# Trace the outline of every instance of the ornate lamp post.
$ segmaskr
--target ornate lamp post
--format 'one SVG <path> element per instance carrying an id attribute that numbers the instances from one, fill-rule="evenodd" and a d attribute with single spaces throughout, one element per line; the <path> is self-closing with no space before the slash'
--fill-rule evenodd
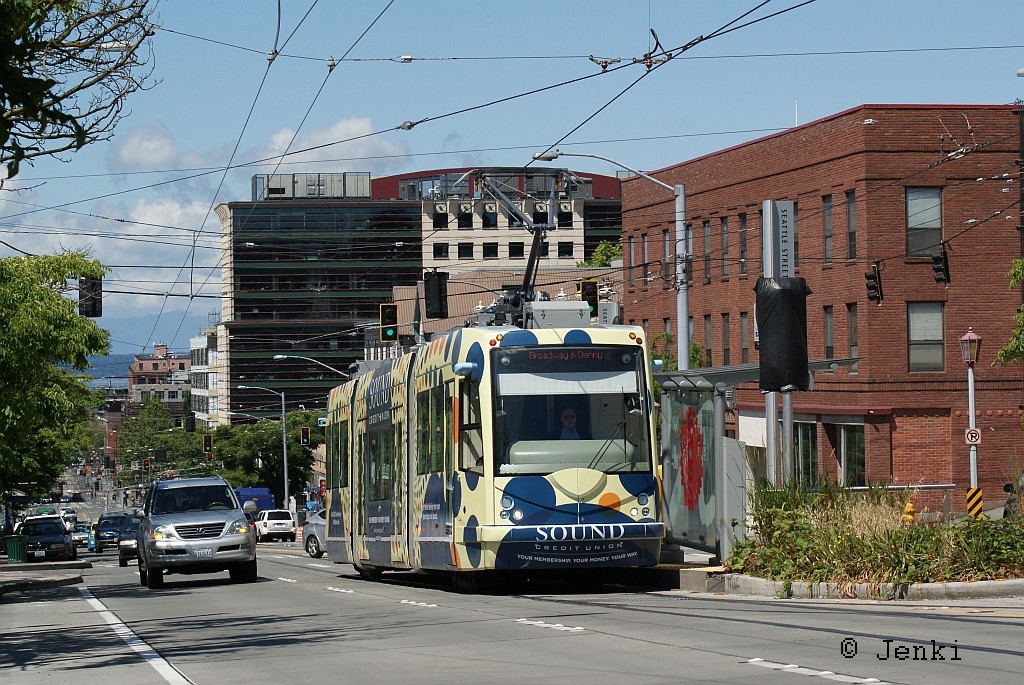
<path id="1" fill-rule="evenodd" d="M 979 357 L 982 338 L 974 332 L 970 327 L 968 332 L 959 339 L 963 361 L 967 364 L 968 370 L 969 418 L 969 427 L 970 431 L 976 431 L 975 392 L 974 379 L 974 367 Z M 978 488 L 977 461 L 977 444 L 970 444 L 970 488 Z"/>

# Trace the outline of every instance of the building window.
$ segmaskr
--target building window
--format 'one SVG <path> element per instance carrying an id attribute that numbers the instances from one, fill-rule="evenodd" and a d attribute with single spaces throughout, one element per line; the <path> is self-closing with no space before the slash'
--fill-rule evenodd
<path id="1" fill-rule="evenodd" d="M 574 216 L 572 211 L 559 211 L 557 214 L 557 228 L 572 228 L 574 223 Z"/>
<path id="2" fill-rule="evenodd" d="M 561 241 L 557 243 L 558 255 L 559 258 L 573 258 L 574 244 L 572 241 Z"/>
<path id="3" fill-rule="evenodd" d="M 907 237 L 906 244 L 907 256 L 928 256 L 940 253 L 942 240 L 942 188 L 914 188 L 908 187 L 906 191 Z"/>
<path id="4" fill-rule="evenodd" d="M 818 466 L 817 453 L 817 424 L 796 422 L 793 426 L 793 448 L 794 452 L 793 473 L 794 480 L 808 486 L 815 486 L 817 479 Z"/>
<path id="5" fill-rule="evenodd" d="M 547 258 L 549 255 L 549 244 L 546 240 L 540 244 L 539 257 L 542 258 Z"/>
<path id="6" fill-rule="evenodd" d="M 824 353 L 826 359 L 834 358 L 834 313 L 833 306 L 829 305 L 824 307 Z"/>
<path id="7" fill-rule="evenodd" d="M 449 243 L 433 243 L 433 255 L 434 259 L 440 259 L 445 260 L 449 258 Z"/>
<path id="8" fill-rule="evenodd" d="M 832 195 L 826 195 L 822 197 L 822 212 L 824 243 L 824 263 L 828 264 L 833 262 L 833 219 Z"/>
<path id="9" fill-rule="evenodd" d="M 712 319 L 711 315 L 704 315 L 705 341 L 704 340 L 705 353 L 705 358 L 708 366 L 712 365 L 711 361 L 712 357 L 711 353 L 712 347 Z"/>
<path id="10" fill-rule="evenodd" d="M 523 242 L 509 242 L 509 259 L 522 259 L 525 257 L 524 244 Z"/>
<path id="11" fill-rule="evenodd" d="M 748 317 L 748 313 L 744 312 L 740 312 L 741 336 L 741 363 L 749 363 L 749 333 L 748 329 L 749 325 Z"/>
<path id="12" fill-rule="evenodd" d="M 482 244 L 483 256 L 484 259 L 498 259 L 498 243 L 494 242 L 486 242 Z"/>
<path id="13" fill-rule="evenodd" d="M 711 232 L 710 221 L 705 220 L 702 225 L 704 244 L 704 283 L 707 284 L 711 282 Z"/>
<path id="14" fill-rule="evenodd" d="M 748 255 L 747 240 L 747 216 L 744 212 L 739 215 L 739 243 L 740 275 L 747 275 L 747 259 Z"/>
<path id="15" fill-rule="evenodd" d="M 545 211 L 534 211 L 532 217 L 533 223 L 536 225 L 546 225 L 548 220 L 548 213 Z"/>
<path id="16" fill-rule="evenodd" d="M 855 192 L 853 190 L 845 192 L 846 202 L 847 228 L 847 257 L 850 261 L 856 259 L 857 254 L 856 245 L 856 215 Z"/>
<path id="17" fill-rule="evenodd" d="M 473 214 L 470 212 L 460 212 L 457 216 L 457 225 L 459 229 L 473 229 Z"/>
<path id="18" fill-rule="evenodd" d="M 728 229 L 728 217 L 721 217 L 721 249 L 722 271 L 722 278 L 727 279 L 729 275 L 729 252 Z"/>
<path id="19" fill-rule="evenodd" d="M 433 229 L 446 229 L 449 221 L 449 216 L 447 212 L 433 212 Z"/>
<path id="20" fill-rule="evenodd" d="M 856 303 L 847 303 L 848 335 L 848 356 L 855 359 L 858 355 L 858 315 Z M 850 367 L 850 373 L 857 373 L 858 369 L 858 363 L 854 362 Z"/>
<path id="21" fill-rule="evenodd" d="M 473 259 L 474 255 L 474 244 L 471 242 L 460 242 L 458 245 L 458 259 Z"/>
<path id="22" fill-rule="evenodd" d="M 864 439 L 864 425 L 839 425 L 841 462 L 840 463 L 840 476 L 847 487 L 861 487 L 866 485 Z"/>
<path id="23" fill-rule="evenodd" d="M 643 319 L 642 320 L 642 327 L 646 336 L 648 332 L 648 330 L 649 320 L 645 318 Z"/>
<path id="24" fill-rule="evenodd" d="M 663 323 L 664 327 L 663 329 L 665 333 L 671 333 L 671 319 L 666 317 L 667 318 L 663 318 Z"/>
<path id="25" fill-rule="evenodd" d="M 731 364 L 730 330 L 730 315 L 727 313 L 722 313 L 722 343 L 723 347 L 722 364 L 727 365 Z"/>
<path id="26" fill-rule="evenodd" d="M 649 252 L 648 243 L 648 236 L 646 233 L 641 235 L 642 259 L 644 278 L 643 276 L 642 286 L 645 287 L 649 285 L 650 277 Z"/>
<path id="27" fill-rule="evenodd" d="M 628 239 L 628 256 L 629 260 L 628 271 L 628 279 L 630 287 L 634 287 L 635 248 L 635 236 L 630 235 Z"/>
<path id="28" fill-rule="evenodd" d="M 908 367 L 910 371 L 944 371 L 943 317 L 943 302 L 917 302 L 907 304 L 908 340 Z"/>
<path id="29" fill-rule="evenodd" d="M 674 263 L 672 257 L 672 253 L 670 250 L 670 239 L 668 230 L 663 230 L 663 266 L 662 270 L 663 274 L 667 274 L 674 273 L 671 268 Z M 666 280 L 666 285 L 668 285 L 670 281 Z"/>
<path id="30" fill-rule="evenodd" d="M 485 210 L 481 214 L 481 218 L 482 228 L 497 228 L 498 224 L 498 215 L 496 210 L 490 211 Z"/>

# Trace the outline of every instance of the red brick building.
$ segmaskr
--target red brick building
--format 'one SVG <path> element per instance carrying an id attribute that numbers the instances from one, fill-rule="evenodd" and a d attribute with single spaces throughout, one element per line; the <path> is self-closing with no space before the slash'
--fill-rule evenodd
<path id="1" fill-rule="evenodd" d="M 809 477 L 842 476 L 850 484 L 869 482 L 957 484 L 951 506 L 962 512 L 969 480 L 967 369 L 957 340 L 971 328 L 984 338 L 976 370 L 976 421 L 984 436 L 978 450 L 979 485 L 985 489 L 986 509 L 1004 497 L 1001 487 L 1024 462 L 1024 388 L 1022 368 L 992 366 L 996 350 L 1009 338 L 1023 293 L 1009 290 L 1006 275 L 1013 259 L 1024 257 L 1021 229 L 1021 114 L 1015 106 L 863 105 L 808 124 L 667 168 L 651 175 L 670 185 L 685 183 L 692 267 L 689 296 L 691 339 L 705 345 L 715 366 L 759 361 L 754 341 L 754 286 L 761 273 L 761 210 L 764 199 L 796 202 L 797 275 L 805 278 L 812 292 L 806 303 L 810 358 L 859 357 L 857 365 L 815 375 L 814 390 L 794 395 L 794 469 Z M 649 335 L 676 329 L 674 284 L 663 278 L 662 259 L 673 265 L 674 223 L 672 194 L 644 179 L 634 176 L 623 183 L 624 318 L 647 326 Z M 727 418 L 727 432 L 746 442 L 753 471 L 763 470 L 765 402 L 755 383 L 737 388 L 736 408 Z M 864 274 L 874 260 L 880 260 L 884 297 L 880 306 L 868 300 Z M 936 283 L 932 256 L 948 251 L 950 284 Z M 938 503 L 936 495 L 922 498 L 930 506 Z"/>

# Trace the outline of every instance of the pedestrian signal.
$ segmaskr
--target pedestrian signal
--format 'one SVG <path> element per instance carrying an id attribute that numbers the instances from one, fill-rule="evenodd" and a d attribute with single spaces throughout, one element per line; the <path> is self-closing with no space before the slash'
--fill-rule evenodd
<path id="1" fill-rule="evenodd" d="M 394 342 L 398 340 L 398 319 L 397 304 L 393 303 L 384 303 L 380 305 L 380 340 L 383 342 Z"/>

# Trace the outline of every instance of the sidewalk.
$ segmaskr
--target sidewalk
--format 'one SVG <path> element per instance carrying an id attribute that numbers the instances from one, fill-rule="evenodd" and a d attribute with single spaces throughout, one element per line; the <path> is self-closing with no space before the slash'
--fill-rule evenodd
<path id="1" fill-rule="evenodd" d="M 22 591 L 38 588 L 45 588 L 82 583 L 81 569 L 93 567 L 90 562 L 81 560 L 66 562 L 44 562 L 17 564 L 9 564 L 4 560 L 0 565 L 0 596 L 8 592 Z"/>

